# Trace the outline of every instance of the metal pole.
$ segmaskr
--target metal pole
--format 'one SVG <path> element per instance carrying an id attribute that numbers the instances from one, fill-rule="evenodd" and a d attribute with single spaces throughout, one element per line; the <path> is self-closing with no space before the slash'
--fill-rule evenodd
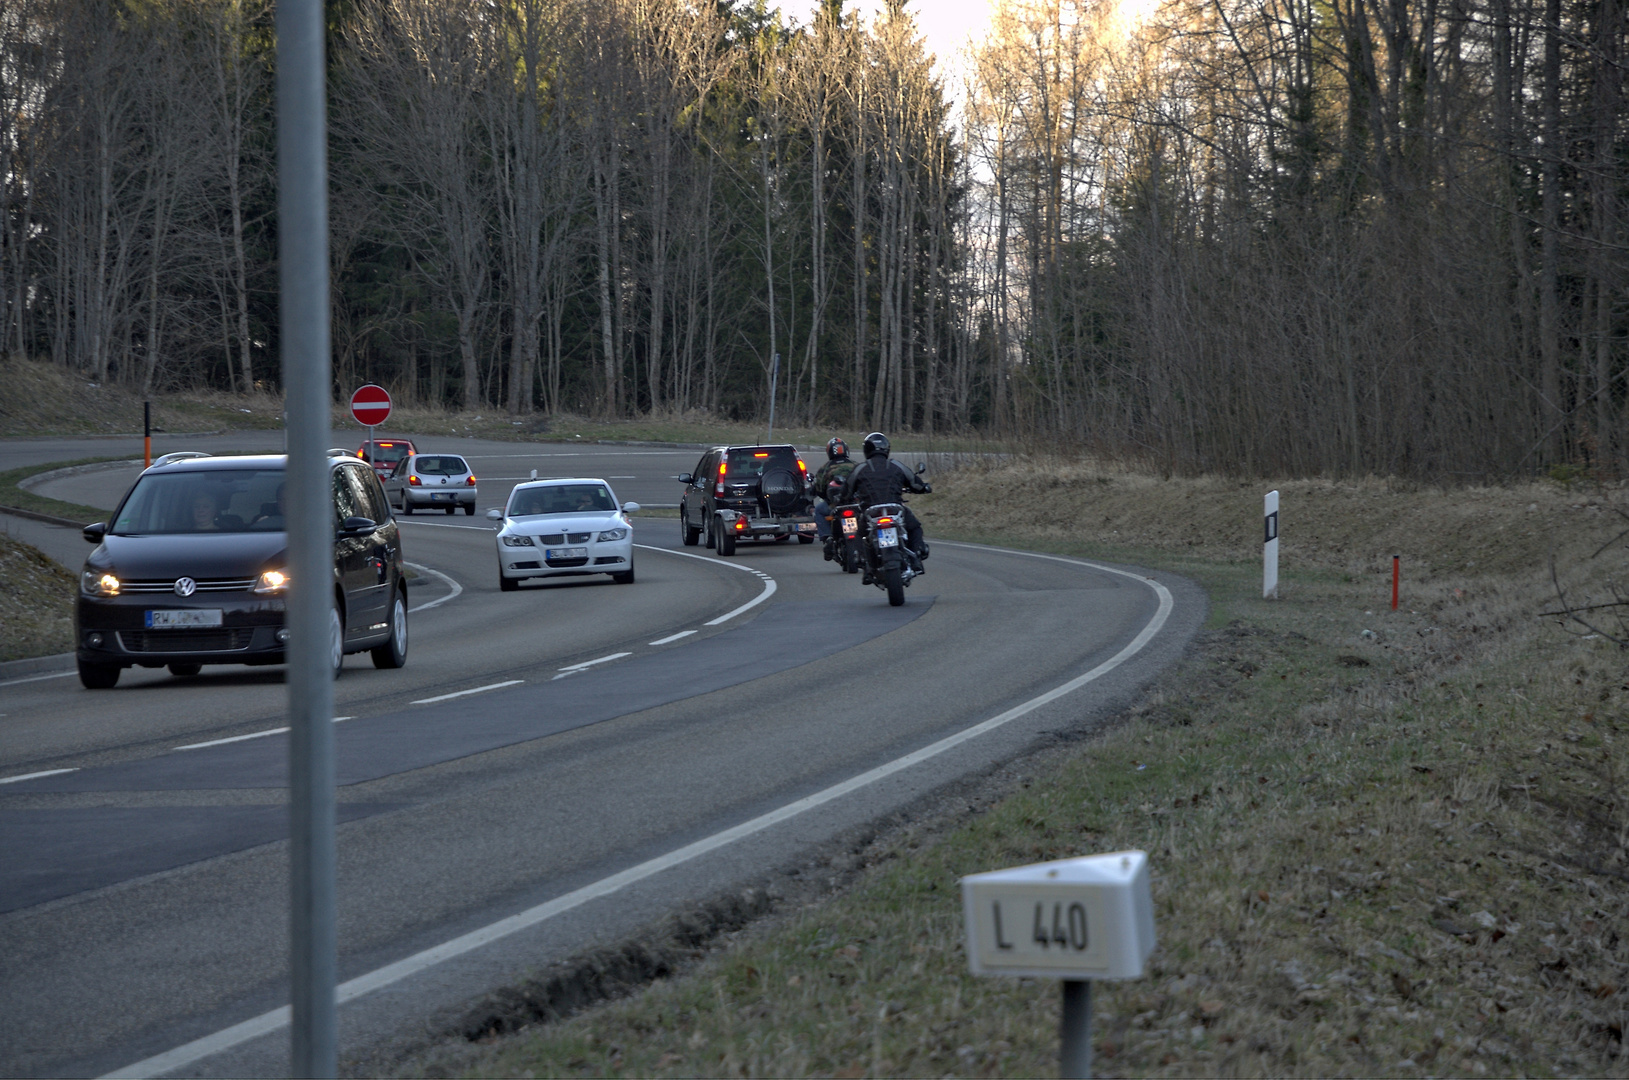
<path id="1" fill-rule="evenodd" d="M 1089 1078 L 1091 1074 L 1091 1030 L 1090 981 L 1064 979 L 1062 983 L 1062 1001 L 1060 1031 L 1060 1078 Z"/>
<path id="2" fill-rule="evenodd" d="M 152 462 L 151 447 L 150 401 L 144 401 L 144 468 L 150 467 Z"/>
<path id="3" fill-rule="evenodd" d="M 331 376 L 325 111 L 325 21 L 322 0 L 278 0 L 276 14 L 278 187 L 281 346 L 287 409 L 289 565 L 287 679 L 290 723 L 292 1076 L 333 1077 L 337 1069 L 336 1008 L 335 826 L 332 670 L 329 651 L 334 523 L 329 465 Z"/>

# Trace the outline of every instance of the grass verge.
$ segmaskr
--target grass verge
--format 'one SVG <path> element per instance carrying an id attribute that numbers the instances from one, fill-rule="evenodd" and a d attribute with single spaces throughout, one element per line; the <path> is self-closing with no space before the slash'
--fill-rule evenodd
<path id="1" fill-rule="evenodd" d="M 72 615 L 75 592 L 74 576 L 32 546 L 5 536 L 0 536 L 0 661 L 63 653 L 73 649 Z"/>
<path id="2" fill-rule="evenodd" d="M 20 509 L 86 524 L 106 519 L 110 511 L 38 495 L 22 487 L 21 483 L 31 477 L 68 467 L 124 460 L 117 457 L 95 457 L 31 466 L 0 472 L 0 511 L 7 509 Z"/>
<path id="3" fill-rule="evenodd" d="M 1252 558 L 1260 491 L 1221 482 L 1166 483 L 1033 464 L 1026 473 L 948 476 L 921 506 L 934 534 L 1162 566 L 1191 576 L 1210 592 L 1214 613 L 1191 654 L 1115 726 L 1025 763 L 1005 798 L 889 833 L 863 851 L 859 883 L 834 898 L 785 910 L 695 959 L 686 973 L 568 1019 L 434 1050 L 414 1063 L 426 1075 L 1042 1075 L 1055 1073 L 1057 990 L 1049 981 L 971 978 L 962 949 L 958 877 L 1003 865 L 1134 847 L 1151 852 L 1160 943 L 1146 980 L 1102 986 L 1094 1001 L 1097 1068 L 1121 1075 L 1623 1074 L 1629 975 L 1629 796 L 1621 750 L 1628 686 L 1622 652 L 1605 639 L 1568 634 L 1550 617 L 1543 517 L 1575 515 L 1557 575 L 1586 587 L 1610 570 L 1584 557 L 1603 536 L 1623 492 L 1530 488 L 1451 494 L 1381 484 L 1285 486 L 1298 533 L 1280 601 L 1262 601 Z M 1413 568 L 1399 613 L 1381 606 L 1391 547 Z"/>

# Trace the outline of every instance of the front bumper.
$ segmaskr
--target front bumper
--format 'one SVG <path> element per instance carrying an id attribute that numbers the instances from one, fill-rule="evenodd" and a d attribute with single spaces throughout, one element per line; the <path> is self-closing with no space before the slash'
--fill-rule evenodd
<path id="1" fill-rule="evenodd" d="M 500 540 L 496 546 L 500 575 L 509 579 L 588 575 L 626 572 L 632 567 L 633 555 L 631 540 L 586 543 L 571 546 L 584 549 L 584 555 L 553 559 L 546 558 L 547 548 L 541 546 L 523 547 L 506 547 Z"/>
<path id="2" fill-rule="evenodd" d="M 185 601 L 161 594 L 140 594 L 103 598 L 80 595 L 75 610 L 76 657 L 85 663 L 159 667 L 172 663 L 222 664 L 227 663 L 264 664 L 285 662 L 285 608 L 283 598 L 235 594 L 201 594 Z M 156 630 L 147 626 L 147 611 L 221 611 L 220 626 Z"/>

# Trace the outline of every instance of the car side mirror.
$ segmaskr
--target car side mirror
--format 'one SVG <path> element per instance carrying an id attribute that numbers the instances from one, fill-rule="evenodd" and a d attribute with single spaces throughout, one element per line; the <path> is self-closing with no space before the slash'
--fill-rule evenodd
<path id="1" fill-rule="evenodd" d="M 503 512 L 496 508 L 488 510 L 485 515 L 487 519 L 495 521 L 502 521 L 504 517 Z"/>
<path id="2" fill-rule="evenodd" d="M 340 532 L 345 535 L 359 535 L 373 531 L 377 526 L 373 519 L 360 516 L 349 516 L 340 524 Z"/>
<path id="3" fill-rule="evenodd" d="M 630 501 L 623 504 L 622 509 L 623 512 L 628 513 L 636 512 L 641 508 L 639 503 L 635 501 Z"/>
<path id="4" fill-rule="evenodd" d="M 81 533 L 86 542 L 93 544 L 100 544 L 104 539 L 107 529 L 107 522 L 98 522 L 84 526 Z"/>
<path id="5" fill-rule="evenodd" d="M 915 470 L 917 474 L 923 474 L 926 470 L 926 466 L 925 462 L 919 462 Z"/>
<path id="6" fill-rule="evenodd" d="M 688 485 L 693 483 L 695 479 L 693 473 L 685 472 L 673 477 L 680 483 Z"/>

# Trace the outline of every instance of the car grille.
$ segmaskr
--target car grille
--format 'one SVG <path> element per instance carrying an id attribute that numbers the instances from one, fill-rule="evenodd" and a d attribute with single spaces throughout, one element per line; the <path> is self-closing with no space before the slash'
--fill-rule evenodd
<path id="1" fill-rule="evenodd" d="M 576 558 L 552 559 L 545 560 L 547 566 L 551 568 L 567 568 L 583 566 L 587 564 L 589 560 L 585 557 L 580 557 Z"/>
<path id="2" fill-rule="evenodd" d="M 225 628 L 221 629 L 207 629 L 144 631 L 120 631 L 118 636 L 125 651 L 135 653 L 227 652 L 246 650 L 252 642 L 253 628 Z"/>
<path id="3" fill-rule="evenodd" d="M 240 579 L 231 578 L 209 579 L 196 579 L 196 591 L 203 592 L 246 591 L 255 585 L 257 578 Z M 120 587 L 121 592 L 136 593 L 160 593 L 173 592 L 175 578 L 167 579 L 147 579 L 123 581 Z"/>
<path id="4" fill-rule="evenodd" d="M 592 534 L 587 532 L 581 533 L 568 533 L 543 535 L 538 538 L 544 545 L 551 546 L 566 544 L 580 544 L 588 542 Z"/>

